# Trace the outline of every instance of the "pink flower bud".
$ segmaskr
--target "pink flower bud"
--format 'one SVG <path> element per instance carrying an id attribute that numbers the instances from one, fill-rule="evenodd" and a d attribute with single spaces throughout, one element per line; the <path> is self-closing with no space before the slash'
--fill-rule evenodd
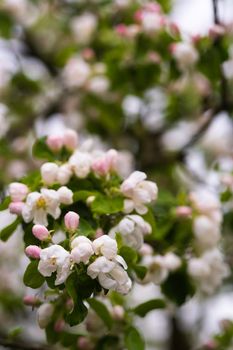
<path id="1" fill-rule="evenodd" d="M 31 295 L 26 295 L 28 296 L 24 296 L 23 301 L 25 305 L 30 306 L 39 306 L 41 303 L 40 299 L 35 296 Z"/>
<path id="2" fill-rule="evenodd" d="M 26 197 L 29 191 L 28 187 L 24 184 L 22 183 L 14 182 L 9 185 L 9 193 L 11 198 L 13 202 L 19 202 L 23 201 Z"/>
<path id="3" fill-rule="evenodd" d="M 92 170 L 98 175 L 103 176 L 107 175 L 107 174 L 109 170 L 109 163 L 105 156 L 95 160 L 92 165 Z"/>
<path id="4" fill-rule="evenodd" d="M 70 150 L 74 150 L 77 147 L 78 143 L 78 137 L 77 133 L 74 130 L 68 129 L 66 130 L 65 131 L 63 137 L 63 143 L 66 147 L 66 148 Z"/>
<path id="5" fill-rule="evenodd" d="M 32 229 L 32 232 L 35 237 L 41 241 L 47 240 L 48 239 L 50 235 L 48 230 L 45 226 L 37 224 L 38 225 L 34 225 Z"/>
<path id="6" fill-rule="evenodd" d="M 128 29 L 126 25 L 124 24 L 120 24 L 116 26 L 115 29 L 117 33 L 118 34 L 122 36 L 127 36 L 128 33 Z"/>
<path id="7" fill-rule="evenodd" d="M 81 335 L 78 339 L 77 343 L 78 349 L 83 350 L 91 350 L 93 348 L 90 341 L 87 337 L 82 336 Z"/>
<path id="8" fill-rule="evenodd" d="M 215 24 L 217 25 L 215 25 L 209 29 L 209 36 L 214 39 L 215 39 L 224 35 L 225 33 L 225 28 L 223 26 L 219 25 Z"/>
<path id="9" fill-rule="evenodd" d="M 69 232 L 75 232 L 78 227 L 79 223 L 79 215 L 76 213 L 72 211 L 69 211 L 65 216 L 64 218 L 65 226 Z"/>
<path id="10" fill-rule="evenodd" d="M 113 308 L 112 313 L 113 318 L 118 321 L 120 321 L 124 319 L 125 312 L 123 307 L 119 305 L 115 305 Z"/>
<path id="11" fill-rule="evenodd" d="M 176 214 L 178 217 L 182 217 L 186 218 L 191 216 L 192 212 L 192 209 L 190 207 L 186 206 L 180 206 L 176 208 Z"/>
<path id="12" fill-rule="evenodd" d="M 67 310 L 70 311 L 73 309 L 74 305 L 74 303 L 72 299 L 70 298 L 68 299 L 67 300 L 65 305 Z"/>
<path id="13" fill-rule="evenodd" d="M 100 228 L 98 228 L 95 233 L 95 239 L 96 239 L 104 235 L 104 231 Z"/>
<path id="14" fill-rule="evenodd" d="M 56 152 L 60 151 L 63 146 L 63 137 L 60 135 L 49 135 L 47 138 L 46 143 L 49 148 L 53 151 Z"/>
<path id="15" fill-rule="evenodd" d="M 35 245 L 28 245 L 30 246 L 26 247 L 25 252 L 26 254 L 29 258 L 40 259 L 41 248 Z"/>
<path id="16" fill-rule="evenodd" d="M 93 59 L 95 55 L 94 51 L 90 48 L 85 48 L 82 52 L 81 54 L 82 56 L 85 60 L 89 60 Z"/>
<path id="17" fill-rule="evenodd" d="M 10 202 L 9 209 L 9 210 L 11 214 L 21 215 L 23 207 L 24 207 L 24 203 L 22 202 L 12 202 L 11 204 Z"/>
<path id="18" fill-rule="evenodd" d="M 63 331 L 65 327 L 65 321 L 62 319 L 60 319 L 56 321 L 54 327 L 54 331 L 58 333 Z"/>
<path id="19" fill-rule="evenodd" d="M 205 349 L 208 350 L 213 350 L 217 349 L 217 345 L 215 341 L 213 340 L 209 340 L 204 346 Z"/>
<path id="20" fill-rule="evenodd" d="M 142 256 L 151 255 L 153 255 L 153 249 L 149 244 L 145 243 L 144 243 L 140 249 L 139 252 Z"/>

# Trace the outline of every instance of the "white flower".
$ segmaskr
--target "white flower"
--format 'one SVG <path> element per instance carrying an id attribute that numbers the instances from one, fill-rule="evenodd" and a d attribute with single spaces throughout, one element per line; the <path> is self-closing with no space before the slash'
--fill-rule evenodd
<path id="1" fill-rule="evenodd" d="M 62 246 L 56 244 L 42 250 L 40 254 L 40 259 L 38 267 L 39 272 L 45 277 L 47 277 L 51 276 L 53 272 L 57 272 L 57 276 L 55 281 L 55 285 L 63 284 L 71 272 L 70 268 L 71 264 L 70 255 Z"/>
<path id="2" fill-rule="evenodd" d="M 79 57 L 73 57 L 71 58 L 70 58 L 65 67 L 63 71 L 63 75 L 65 83 L 68 87 L 72 88 L 76 87 L 79 88 L 84 86 L 88 80 L 90 76 L 91 72 L 89 65 L 81 58 Z"/>
<path id="3" fill-rule="evenodd" d="M 171 252 L 169 252 L 163 256 L 159 255 L 154 256 L 148 255 L 147 255 L 143 257 L 143 261 L 144 265 L 148 268 L 148 272 L 143 281 L 143 283 L 147 283 L 150 281 L 156 284 L 160 284 L 164 282 L 167 278 L 169 274 L 169 272 L 171 272 L 175 271 L 180 268 L 181 264 L 181 260 L 178 256 Z"/>
<path id="4" fill-rule="evenodd" d="M 37 320 L 40 328 L 42 329 L 46 328 L 49 323 L 50 323 L 52 316 L 54 312 L 54 306 L 50 303 L 44 303 L 38 308 L 37 313 Z"/>
<path id="5" fill-rule="evenodd" d="M 197 50 L 192 46 L 192 44 L 185 42 L 181 42 L 175 44 L 172 52 L 174 57 L 178 62 L 180 66 L 180 68 L 185 68 L 194 65 L 197 61 L 199 57 Z"/>
<path id="6" fill-rule="evenodd" d="M 149 181 L 145 181 L 146 177 L 147 177 L 145 173 L 139 171 L 135 171 L 123 182 L 120 189 L 123 194 L 128 198 L 124 202 L 124 212 L 129 213 L 135 209 L 137 213 L 144 215 L 148 210 L 144 204 L 148 204 L 157 198 L 158 189 L 156 183 Z"/>
<path id="7" fill-rule="evenodd" d="M 221 204 L 219 199 L 216 193 L 210 191 L 204 188 L 200 188 L 190 194 L 190 199 L 194 207 L 199 213 L 207 216 L 211 218 L 216 224 L 220 224 L 222 220 Z"/>
<path id="8" fill-rule="evenodd" d="M 110 230 L 109 235 L 110 237 L 115 238 L 116 233 L 120 233 L 122 236 L 123 242 L 127 245 L 136 249 L 140 249 L 143 243 L 143 239 L 145 234 L 147 234 L 151 233 L 151 227 L 141 216 L 137 215 L 128 215 L 122 219 L 119 223 L 119 224 L 114 227 Z"/>
<path id="9" fill-rule="evenodd" d="M 83 236 L 78 236 L 72 241 L 71 246 L 72 250 L 71 253 L 71 257 L 74 262 L 78 264 L 78 263 L 82 262 L 85 264 L 87 264 L 88 263 L 90 258 L 94 253 L 92 243 L 87 237 Z"/>
<path id="10" fill-rule="evenodd" d="M 156 284 L 160 284 L 164 282 L 168 276 L 169 272 L 166 266 L 165 267 L 163 256 L 159 255 L 154 256 L 146 255 L 143 259 L 143 263 L 148 269 L 147 273 L 143 282 L 144 283 L 152 282 Z"/>
<path id="11" fill-rule="evenodd" d="M 9 185 L 9 194 L 13 202 L 19 202 L 23 201 L 26 197 L 29 191 L 28 187 L 24 184 L 22 183 L 14 182 Z"/>
<path id="12" fill-rule="evenodd" d="M 59 207 L 60 203 L 59 197 L 57 191 L 48 189 L 41 189 L 41 192 L 33 192 L 29 193 L 26 199 L 26 202 L 23 208 L 22 212 L 22 216 L 25 222 L 29 222 L 33 220 L 34 224 L 40 224 L 46 226 L 48 225 L 47 214 L 51 215 L 56 220 L 60 215 L 61 211 Z"/>
<path id="13" fill-rule="evenodd" d="M 66 185 L 69 182 L 72 175 L 72 172 L 70 164 L 64 164 L 60 166 L 57 173 L 57 179 L 58 183 L 62 185 Z"/>
<path id="14" fill-rule="evenodd" d="M 229 268 L 224 262 L 223 257 L 221 253 L 218 249 L 209 250 L 199 258 L 191 258 L 188 262 L 188 272 L 191 277 L 195 280 L 199 289 L 204 293 L 208 294 L 212 294 L 221 284 L 223 279 L 229 275 Z"/>
<path id="15" fill-rule="evenodd" d="M 96 28 L 97 24 L 97 19 L 95 15 L 91 13 L 85 13 L 80 16 L 77 16 L 72 19 L 71 24 L 71 28 L 73 32 L 76 41 L 80 44 L 87 44 L 90 40 Z"/>
<path id="16" fill-rule="evenodd" d="M 195 237 L 199 246 L 204 249 L 212 248 L 216 245 L 220 238 L 220 228 L 218 224 L 214 221 L 207 217 L 207 216 L 202 215 L 195 218 L 193 224 L 193 229 Z"/>
<path id="17" fill-rule="evenodd" d="M 91 78 L 88 83 L 88 90 L 95 94 L 100 95 L 106 93 L 106 92 L 109 88 L 109 86 L 110 84 L 108 79 L 104 76 L 94 76 L 96 77 Z"/>
<path id="18" fill-rule="evenodd" d="M 87 177 L 91 169 L 92 158 L 90 154 L 91 153 L 85 152 L 77 151 L 70 157 L 69 162 L 69 163 L 75 174 L 78 178 L 83 178 Z"/>
<path id="19" fill-rule="evenodd" d="M 116 240 L 111 238 L 107 235 L 104 235 L 98 238 L 93 241 L 93 248 L 95 252 L 96 255 L 100 255 L 101 254 L 108 259 L 113 259 L 116 257 L 117 253 L 117 242 L 115 241 Z"/>
<path id="20" fill-rule="evenodd" d="M 118 256 L 113 261 L 109 260 L 104 256 L 100 256 L 91 264 L 90 264 L 87 270 L 87 274 L 93 279 L 98 278 L 99 282 L 103 288 L 108 289 L 114 290 L 118 292 L 123 294 L 127 294 L 131 287 L 132 283 L 126 271 L 127 265 L 122 257 Z"/>
<path id="21" fill-rule="evenodd" d="M 149 33 L 153 33 L 161 29 L 163 25 L 163 17 L 158 13 L 154 12 L 144 11 L 142 14 L 142 27 L 145 32 Z"/>
<path id="22" fill-rule="evenodd" d="M 73 203 L 73 193 L 68 187 L 64 186 L 60 187 L 57 191 L 57 192 L 59 199 L 60 203 L 68 205 Z"/>
<path id="23" fill-rule="evenodd" d="M 170 271 L 174 271 L 180 268 L 182 263 L 180 258 L 175 254 L 171 252 L 169 252 L 163 257 L 164 261 L 164 266 Z"/>
<path id="24" fill-rule="evenodd" d="M 48 163 L 44 163 L 41 167 L 41 176 L 43 181 L 45 185 L 51 185 L 55 183 L 57 179 L 57 175 L 58 171 L 59 168 L 57 164 L 50 162 L 46 162 Z"/>

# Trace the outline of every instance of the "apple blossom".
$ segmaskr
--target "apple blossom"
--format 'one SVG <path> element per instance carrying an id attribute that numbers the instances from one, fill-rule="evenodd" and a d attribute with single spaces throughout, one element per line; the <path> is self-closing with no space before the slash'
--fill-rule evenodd
<path id="1" fill-rule="evenodd" d="M 79 178 L 83 178 L 87 177 L 90 172 L 91 168 L 91 163 L 92 159 L 90 153 L 86 152 L 77 151 L 70 157 L 69 162 L 70 165 L 73 170 L 74 174 Z"/>
<path id="2" fill-rule="evenodd" d="M 92 279 L 98 278 L 98 280 L 101 286 L 106 289 L 111 289 L 123 294 L 127 294 L 131 287 L 132 283 L 126 271 L 127 265 L 122 257 L 118 256 L 113 260 L 108 260 L 105 256 L 101 256 L 96 259 L 93 263 L 88 266 L 87 273 Z"/>
<path id="3" fill-rule="evenodd" d="M 46 163 L 44 163 L 41 167 L 41 176 L 43 181 L 45 185 L 52 185 L 56 182 L 57 178 L 58 169 L 59 169 L 58 165 L 56 163 L 48 162 Z"/>
<path id="4" fill-rule="evenodd" d="M 173 44 L 172 51 L 172 53 L 174 57 L 177 61 L 181 69 L 183 69 L 191 66 L 195 64 L 197 61 L 199 57 L 199 56 L 197 51 L 191 43 L 185 42 L 178 42 L 180 43 Z"/>
<path id="5" fill-rule="evenodd" d="M 33 192 L 29 193 L 26 199 L 26 202 L 23 208 L 22 213 L 23 218 L 26 223 L 32 221 L 36 224 L 40 224 L 46 226 L 48 225 L 47 214 L 51 215 L 56 220 L 60 215 L 61 211 L 59 207 L 60 203 L 59 195 L 58 195 L 57 191 L 48 189 L 41 188 L 41 192 Z"/>
<path id="6" fill-rule="evenodd" d="M 193 278 L 201 292 L 208 294 L 212 294 L 221 284 L 223 279 L 229 275 L 229 270 L 228 266 L 224 263 L 222 254 L 217 248 L 211 249 L 213 250 L 208 250 L 202 255 L 198 258 L 191 258 L 188 262 L 188 271 L 189 275 Z"/>
<path id="7" fill-rule="evenodd" d="M 40 254 L 40 259 L 38 267 L 39 272 L 45 277 L 47 277 L 51 276 L 53 272 L 57 272 L 57 276 L 55 281 L 55 285 L 63 284 L 71 272 L 70 267 L 71 266 L 70 255 L 62 246 L 58 245 L 51 245 L 51 246 L 42 250 Z"/>
<path id="8" fill-rule="evenodd" d="M 62 135 L 49 135 L 46 140 L 46 143 L 50 149 L 54 152 L 59 152 L 63 146 L 63 139 Z"/>
<path id="9" fill-rule="evenodd" d="M 54 306 L 50 303 L 44 303 L 38 308 L 37 313 L 37 318 L 39 326 L 43 329 L 47 327 L 47 326 L 50 322 L 53 314 L 54 312 Z"/>
<path id="10" fill-rule="evenodd" d="M 79 223 L 79 215 L 76 213 L 72 211 L 70 211 L 65 215 L 64 220 L 65 226 L 67 230 L 71 232 L 75 232 L 77 230 Z"/>
<path id="11" fill-rule="evenodd" d="M 37 306 L 41 304 L 41 302 L 39 298 L 34 295 L 26 295 L 25 297 L 24 295 L 23 301 L 25 305 L 30 306 Z"/>
<path id="12" fill-rule="evenodd" d="M 102 235 L 102 236 L 98 238 L 93 241 L 93 248 L 95 252 L 96 255 L 100 255 L 101 254 L 108 259 L 113 259 L 116 257 L 117 253 L 117 244 L 116 240 L 111 238 L 107 235 Z"/>
<path id="13" fill-rule="evenodd" d="M 71 242 L 71 246 L 72 250 L 71 253 L 71 257 L 74 262 L 78 264 L 78 263 L 82 262 L 85 264 L 87 264 L 88 263 L 90 258 L 94 253 L 94 251 L 92 243 L 87 237 L 83 236 L 78 236 Z"/>
<path id="14" fill-rule="evenodd" d="M 120 188 L 123 195 L 128 198 L 124 202 L 124 212 L 129 213 L 135 209 L 136 212 L 142 215 L 146 213 L 148 210 L 145 204 L 149 204 L 157 198 L 158 189 L 156 183 L 149 181 L 145 181 L 146 177 L 147 177 L 145 173 L 139 171 L 135 171 L 123 182 Z"/>
<path id="15" fill-rule="evenodd" d="M 90 76 L 91 72 L 91 70 L 89 64 L 84 61 L 81 57 L 73 57 L 68 60 L 68 61 L 65 66 L 63 72 L 63 77 L 65 85 L 69 88 L 79 88 L 84 86 L 87 82 Z"/>
<path id="16" fill-rule="evenodd" d="M 70 179 L 72 176 L 72 172 L 70 164 L 66 163 L 62 165 L 61 165 L 58 170 L 57 175 L 57 182 L 62 185 L 66 185 L 70 180 Z"/>
<path id="17" fill-rule="evenodd" d="M 10 213 L 18 215 L 21 215 L 22 213 L 23 208 L 24 206 L 24 202 L 13 202 L 9 204 L 9 209 Z"/>
<path id="18" fill-rule="evenodd" d="M 67 149 L 72 151 L 73 150 L 78 146 L 78 136 L 76 132 L 74 130 L 70 129 L 66 129 L 64 132 L 63 137 L 63 143 L 64 145 Z"/>
<path id="19" fill-rule="evenodd" d="M 73 193 L 68 187 L 64 186 L 60 187 L 57 191 L 57 192 L 59 199 L 60 203 L 68 205 L 73 203 Z"/>
<path id="20" fill-rule="evenodd" d="M 36 259 L 40 259 L 41 249 L 41 248 L 35 245 L 30 245 L 26 247 L 25 251 L 26 255 L 30 258 Z"/>
<path id="21" fill-rule="evenodd" d="M 29 191 L 28 187 L 25 184 L 17 182 L 14 182 L 9 185 L 9 194 L 13 202 L 19 202 L 23 201 L 26 197 Z"/>
<path id="22" fill-rule="evenodd" d="M 120 233 L 125 244 L 134 248 L 137 249 L 141 248 L 143 241 L 144 235 L 147 234 L 151 233 L 151 227 L 141 216 L 137 215 L 127 215 L 119 222 L 117 226 L 114 227 L 110 230 L 109 235 L 110 237 L 115 238 L 116 233 Z"/>
<path id="23" fill-rule="evenodd" d="M 196 217 L 193 222 L 193 228 L 194 234 L 198 244 L 200 247 L 205 249 L 212 248 L 216 245 L 220 238 L 221 234 L 219 225 L 208 217 L 203 215 Z"/>
<path id="24" fill-rule="evenodd" d="M 87 44 L 90 40 L 97 26 L 97 19 L 95 15 L 89 12 L 87 12 L 79 16 L 76 16 L 72 19 L 71 24 L 71 28 L 76 42 L 80 44 Z"/>
<path id="25" fill-rule="evenodd" d="M 47 240 L 50 236 L 50 234 L 48 230 L 45 226 L 37 224 L 38 225 L 34 225 L 32 229 L 32 232 L 35 237 L 41 241 L 43 241 Z"/>

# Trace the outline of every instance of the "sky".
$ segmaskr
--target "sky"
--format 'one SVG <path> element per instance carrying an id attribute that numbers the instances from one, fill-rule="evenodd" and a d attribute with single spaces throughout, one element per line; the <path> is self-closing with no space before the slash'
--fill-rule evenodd
<path id="1" fill-rule="evenodd" d="M 208 32 L 209 27 L 213 24 L 213 17 L 212 0 L 176 0 L 173 12 L 172 17 L 181 27 L 185 33 L 190 34 L 204 33 Z M 220 19 L 225 22 L 233 21 L 233 0 L 218 0 L 219 6 L 219 11 Z"/>

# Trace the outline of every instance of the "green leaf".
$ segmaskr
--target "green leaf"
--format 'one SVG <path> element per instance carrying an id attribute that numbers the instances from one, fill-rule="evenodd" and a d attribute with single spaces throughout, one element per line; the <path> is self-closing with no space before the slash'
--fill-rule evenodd
<path id="1" fill-rule="evenodd" d="M 143 280 L 147 272 L 147 268 L 144 266 L 138 265 L 134 265 L 133 268 L 138 278 L 141 278 L 139 279 Z"/>
<path id="2" fill-rule="evenodd" d="M 91 307 L 97 314 L 102 320 L 109 330 L 112 328 L 113 324 L 113 320 L 106 306 L 98 300 L 94 298 L 90 298 L 92 299 L 87 299 L 87 301 Z"/>
<path id="3" fill-rule="evenodd" d="M 121 212 L 123 209 L 123 197 L 115 197 L 111 198 L 99 194 L 91 204 L 91 208 L 94 213 L 99 214 L 111 214 Z"/>
<path id="4" fill-rule="evenodd" d="M 73 197 L 73 202 L 82 201 L 86 201 L 87 198 L 91 196 L 95 196 L 99 194 L 99 192 L 89 191 L 83 190 L 78 191 L 74 192 Z"/>
<path id="5" fill-rule="evenodd" d="M 17 228 L 21 221 L 19 217 L 17 217 L 13 223 L 12 223 L 0 231 L 0 239 L 3 241 L 7 241 Z"/>
<path id="6" fill-rule="evenodd" d="M 8 208 L 8 207 L 11 202 L 11 199 L 8 195 L 7 198 L 6 196 L 2 202 L 1 201 L 0 207 L 0 211 L 2 211 Z"/>
<path id="7" fill-rule="evenodd" d="M 66 281 L 66 288 L 68 293 L 72 299 L 74 303 L 74 306 L 72 311 L 66 316 L 66 320 L 70 326 L 74 326 L 82 322 L 85 318 L 87 316 L 88 310 L 84 304 L 80 296 L 80 292 L 78 287 L 77 286 L 77 281 L 78 277 L 76 273 L 74 271 L 68 278 Z"/>
<path id="8" fill-rule="evenodd" d="M 80 219 L 78 231 L 78 235 L 79 233 L 80 235 L 89 237 L 94 235 L 95 234 L 95 230 L 92 227 L 88 222 L 88 221 L 85 220 L 81 218 Z"/>
<path id="9" fill-rule="evenodd" d="M 138 257 L 137 253 L 133 248 L 126 246 L 122 246 L 119 252 L 119 256 L 120 254 L 124 259 L 126 262 L 128 266 L 133 266 L 137 261 Z"/>
<path id="10" fill-rule="evenodd" d="M 37 261 L 31 261 L 26 270 L 24 274 L 23 281 L 25 285 L 31 288 L 36 289 L 40 287 L 44 283 L 45 279 L 40 273 L 38 270 L 38 263 L 40 263 L 36 260 Z"/>
<path id="11" fill-rule="evenodd" d="M 144 350 L 145 348 L 145 342 L 141 335 L 136 328 L 132 327 L 130 327 L 126 329 L 125 334 L 125 345 L 128 350 Z"/>
<path id="12" fill-rule="evenodd" d="M 178 305 L 182 305 L 186 300 L 194 294 L 195 290 L 189 278 L 185 269 L 186 268 L 182 268 L 170 274 L 167 279 L 161 286 L 162 291 L 166 296 L 167 297 Z"/>
<path id="13" fill-rule="evenodd" d="M 160 299 L 153 299 L 139 305 L 133 309 L 133 312 L 139 316 L 141 317 L 145 317 L 146 314 L 153 310 L 158 309 L 164 309 L 166 305 L 164 300 Z"/>
<path id="14" fill-rule="evenodd" d="M 45 137 L 38 139 L 34 144 L 32 149 L 32 153 L 34 157 L 38 159 L 49 160 L 54 161 L 54 157 L 55 158 L 53 153 L 49 148 L 46 143 L 46 137 Z"/>

